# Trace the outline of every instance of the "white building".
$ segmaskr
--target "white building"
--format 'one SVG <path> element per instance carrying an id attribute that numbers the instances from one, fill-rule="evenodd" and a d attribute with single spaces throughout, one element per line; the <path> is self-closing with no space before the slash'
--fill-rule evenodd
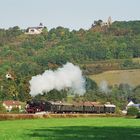
<path id="1" fill-rule="evenodd" d="M 131 101 L 130 101 L 126 107 L 126 111 L 129 107 L 135 107 L 140 110 L 140 104 L 136 104 Z"/>
<path id="2" fill-rule="evenodd" d="M 10 73 L 7 73 L 5 77 L 6 77 L 6 79 L 14 80 L 12 79 L 14 79 Z"/>
<path id="3" fill-rule="evenodd" d="M 109 28 L 112 24 L 112 20 L 110 16 L 107 21 L 108 22 L 103 22 L 101 23 L 101 27 L 108 26 Z"/>
<path id="4" fill-rule="evenodd" d="M 131 101 L 127 104 L 127 108 L 133 106 L 135 104 L 133 103 L 135 102 Z"/>
<path id="5" fill-rule="evenodd" d="M 4 106 L 6 110 L 10 112 L 11 111 L 13 107 L 18 108 L 19 108 L 19 111 L 21 109 L 21 105 L 19 101 L 8 100 L 3 102 L 3 106 Z"/>
<path id="6" fill-rule="evenodd" d="M 26 30 L 25 34 L 32 34 L 30 35 L 36 34 L 40 34 L 43 30 L 45 28 L 41 22 L 39 25 L 40 26 L 34 27 L 28 27 Z"/>

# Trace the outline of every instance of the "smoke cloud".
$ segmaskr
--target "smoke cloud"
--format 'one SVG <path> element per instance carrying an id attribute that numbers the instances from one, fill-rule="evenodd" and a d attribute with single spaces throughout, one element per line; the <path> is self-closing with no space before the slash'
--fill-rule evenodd
<path id="1" fill-rule="evenodd" d="M 100 82 L 99 87 L 100 91 L 107 93 L 111 91 L 110 90 L 108 86 L 108 82 L 104 80 Z"/>
<path id="2" fill-rule="evenodd" d="M 29 80 L 30 86 L 30 93 L 33 97 L 34 96 L 38 94 L 43 94 L 43 92 L 47 92 L 46 93 L 54 89 L 58 90 L 59 91 L 63 89 L 69 88 L 74 93 L 81 94 L 85 93 L 85 80 L 82 75 L 82 72 L 79 67 L 74 65 L 71 63 L 66 63 L 62 68 L 58 68 L 58 69 L 54 71 L 50 70 L 47 70 L 42 74 L 35 76 L 34 75 L 30 81 Z"/>

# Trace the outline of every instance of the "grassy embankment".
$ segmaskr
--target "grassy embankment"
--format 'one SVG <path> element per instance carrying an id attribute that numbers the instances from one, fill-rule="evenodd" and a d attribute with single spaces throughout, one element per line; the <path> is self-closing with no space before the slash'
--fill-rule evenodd
<path id="1" fill-rule="evenodd" d="M 0 139 L 3 140 L 136 140 L 140 139 L 140 121 L 137 119 L 116 118 L 64 118 L 53 118 L 49 119 L 45 119 L 25 120 L 5 121 L 1 121 L 0 124 Z"/>

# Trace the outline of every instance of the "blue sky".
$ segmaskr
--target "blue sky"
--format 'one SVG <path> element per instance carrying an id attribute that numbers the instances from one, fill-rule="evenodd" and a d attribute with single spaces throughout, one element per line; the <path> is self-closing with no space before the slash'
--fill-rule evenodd
<path id="1" fill-rule="evenodd" d="M 81 28 L 88 29 L 94 21 L 99 19 L 106 20 L 110 16 L 111 16 L 113 21 L 117 20 L 121 21 L 127 20 L 125 21 L 132 20 L 140 20 L 140 0 L 0 0 L 0 28 L 7 28 L 12 27 L 17 25 L 22 28 L 26 28 L 29 26 L 36 26 L 41 22 L 50 29 L 54 27 L 61 26 L 66 27 L 72 29 L 77 29 Z"/>

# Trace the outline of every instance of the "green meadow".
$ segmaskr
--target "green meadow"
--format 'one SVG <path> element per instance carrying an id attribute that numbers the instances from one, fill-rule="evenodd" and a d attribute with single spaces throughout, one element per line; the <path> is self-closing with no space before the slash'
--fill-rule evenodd
<path id="1" fill-rule="evenodd" d="M 48 119 L 44 119 L 24 120 L 2 121 L 0 121 L 0 140 L 139 140 L 140 138 L 140 120 L 138 119 L 117 118 L 50 118 Z"/>

